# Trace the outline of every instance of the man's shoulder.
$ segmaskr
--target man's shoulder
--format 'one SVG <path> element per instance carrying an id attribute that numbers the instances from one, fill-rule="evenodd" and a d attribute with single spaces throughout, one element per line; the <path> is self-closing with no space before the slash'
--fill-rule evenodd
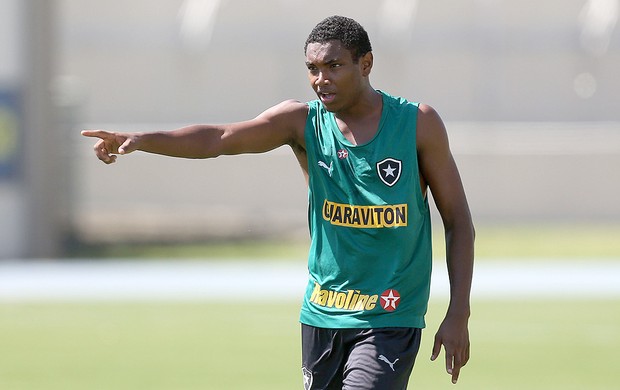
<path id="1" fill-rule="evenodd" d="M 431 106 L 427 104 L 421 103 L 418 106 L 418 111 L 419 123 L 427 127 L 444 126 L 441 118 L 437 111 Z"/>
<path id="2" fill-rule="evenodd" d="M 291 144 L 295 144 L 303 147 L 304 143 L 304 131 L 309 110 L 308 104 L 293 99 L 289 99 L 281 102 L 271 107 L 262 113 L 259 117 L 260 118 L 267 121 L 277 128 L 285 131 L 291 133 Z"/>
<path id="3" fill-rule="evenodd" d="M 436 145 L 437 142 L 441 143 L 446 142 L 447 144 L 447 134 L 445 126 L 442 119 L 436 110 L 428 104 L 420 104 L 418 109 L 417 134 L 418 150 L 424 149 L 429 146 Z"/>
<path id="4" fill-rule="evenodd" d="M 265 110 L 259 117 L 274 123 L 282 121 L 294 126 L 304 126 L 306 118 L 308 114 L 308 104 L 293 99 L 289 99 L 281 102 Z"/>
<path id="5" fill-rule="evenodd" d="M 290 99 L 280 102 L 271 108 L 276 112 L 284 114 L 302 115 L 307 115 L 308 109 L 308 104 L 294 99 Z"/>

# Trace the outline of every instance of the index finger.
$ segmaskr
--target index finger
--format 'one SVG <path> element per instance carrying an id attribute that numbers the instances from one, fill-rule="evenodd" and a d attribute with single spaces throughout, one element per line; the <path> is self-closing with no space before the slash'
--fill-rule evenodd
<path id="1" fill-rule="evenodd" d="M 84 130 L 80 132 L 82 136 L 90 137 L 105 138 L 105 137 L 110 135 L 112 133 L 102 130 Z"/>

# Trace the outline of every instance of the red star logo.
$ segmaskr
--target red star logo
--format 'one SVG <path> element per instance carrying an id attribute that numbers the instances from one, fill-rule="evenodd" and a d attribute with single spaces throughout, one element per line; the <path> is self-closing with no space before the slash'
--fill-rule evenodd
<path id="1" fill-rule="evenodd" d="M 396 310 L 400 302 L 400 295 L 397 290 L 390 289 L 383 292 L 381 296 L 381 300 L 383 309 L 387 311 L 392 311 Z"/>
<path id="2" fill-rule="evenodd" d="M 341 159 L 346 159 L 348 156 L 348 151 L 345 149 L 341 149 L 337 151 L 338 158 Z"/>

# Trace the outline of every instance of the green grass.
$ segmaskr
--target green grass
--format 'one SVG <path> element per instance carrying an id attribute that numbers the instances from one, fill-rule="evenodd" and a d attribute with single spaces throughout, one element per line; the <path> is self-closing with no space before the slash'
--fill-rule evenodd
<path id="1" fill-rule="evenodd" d="M 31 303 L 0 303 L 0 390 L 116 389 L 252 389 L 287 390 L 301 388 L 298 309 L 296 304 L 183 302 L 175 303 Z M 428 323 L 412 380 L 414 389 L 582 390 L 616 389 L 617 353 L 620 349 L 620 300 L 574 301 L 515 300 L 474 302 L 471 322 L 472 360 L 463 370 L 458 386 L 452 385 L 441 361 L 429 362 L 433 334 L 442 318 L 446 303 L 432 302 L 427 319 Z M 555 225 L 477 226 L 477 260 L 510 258 L 529 259 L 620 259 L 620 225 Z M 206 259 L 213 258 L 304 259 L 307 255 L 307 243 L 294 241 L 221 242 L 157 245 L 152 244 L 88 245 L 74 248 L 73 257 Z M 445 255 L 441 232 L 435 232 L 434 252 L 439 259 Z"/>
<path id="2" fill-rule="evenodd" d="M 0 306 L 0 389 L 151 389 L 290 389 L 292 384 L 298 383 L 299 360 L 296 315 L 296 308 L 291 305 L 225 305 L 194 303 L 145 303 L 141 304 L 4 304 Z"/>
<path id="3" fill-rule="evenodd" d="M 531 258 L 567 259 L 574 258 L 597 258 L 620 259 L 620 225 L 560 224 L 551 225 L 547 224 L 526 225 L 494 226 L 480 226 L 477 230 L 476 253 L 479 258 L 505 258 L 509 257 L 522 259 Z"/>
<path id="4" fill-rule="evenodd" d="M 581 259 L 595 258 L 620 259 L 620 224 L 605 225 L 579 224 L 547 224 L 525 225 L 477 225 L 476 257 L 483 260 L 488 259 L 514 258 L 527 259 Z M 75 258 L 85 257 L 106 258 L 172 258 L 179 259 L 242 258 L 269 259 L 273 260 L 306 259 L 308 247 L 308 241 L 291 240 L 277 241 L 273 240 L 228 241 L 224 240 L 201 243 L 171 243 L 167 244 L 145 243 L 131 243 L 88 245 L 75 246 L 69 255 Z M 445 258 L 445 243 L 443 239 L 443 233 L 439 228 L 434 233 L 434 253 L 437 258 Z"/>
<path id="5" fill-rule="evenodd" d="M 301 388 L 298 313 L 296 304 L 255 303 L 143 303 L 0 303 L 0 390 L 115 389 L 251 389 L 288 390 Z M 470 329 L 472 344 L 472 360 L 463 370 L 457 387 L 452 386 L 441 361 L 429 362 L 433 334 L 443 315 L 445 302 L 432 302 L 428 317 L 428 326 L 414 371 L 412 388 L 429 389 L 483 389 L 528 390 L 617 389 L 617 352 L 620 348 L 620 300 L 586 301 L 514 301 L 502 302 L 482 301 L 474 303 Z"/>
<path id="6" fill-rule="evenodd" d="M 536 390 L 584 390 L 617 389 L 617 352 L 620 347 L 620 300 L 582 301 L 547 301 L 536 301 L 474 302 L 470 328 L 472 347 L 470 363 L 463 369 L 457 388 L 461 390 L 469 389 Z M 432 343 L 432 334 L 438 325 L 441 314 L 435 306 L 429 320 L 428 328 L 413 378 L 414 388 L 429 389 L 455 389 L 448 381 L 447 374 L 440 373 L 438 361 L 432 363 L 427 360 Z"/>

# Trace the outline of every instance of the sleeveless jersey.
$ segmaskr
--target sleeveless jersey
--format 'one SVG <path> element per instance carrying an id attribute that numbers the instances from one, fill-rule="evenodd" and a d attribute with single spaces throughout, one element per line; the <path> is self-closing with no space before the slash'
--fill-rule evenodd
<path id="1" fill-rule="evenodd" d="M 308 102 L 309 110 L 305 131 L 305 137 L 309 176 L 309 206 L 308 213 L 311 242 L 308 265 L 309 279 L 301 311 L 300 321 L 308 325 L 326 328 L 424 327 L 430 287 L 431 263 L 431 225 L 428 201 L 421 192 L 416 146 L 416 132 L 418 104 L 382 93 L 383 107 L 378 129 L 373 139 L 365 144 L 355 145 L 348 141 L 340 131 L 333 113 L 327 111 L 318 100 Z"/>

